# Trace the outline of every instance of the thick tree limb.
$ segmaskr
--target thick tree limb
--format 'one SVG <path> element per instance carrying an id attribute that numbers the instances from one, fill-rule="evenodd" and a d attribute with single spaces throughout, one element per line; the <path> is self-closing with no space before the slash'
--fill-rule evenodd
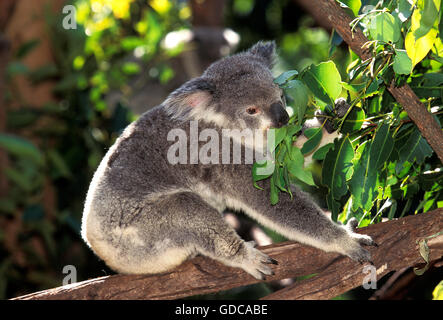
<path id="1" fill-rule="evenodd" d="M 352 20 L 340 6 L 333 0 L 295 0 L 318 21 L 329 22 L 330 26 L 335 29 L 354 52 L 364 60 L 371 57 L 370 52 L 366 49 L 362 49 L 363 44 L 367 42 L 368 40 L 359 28 L 355 28 L 352 33 L 349 25 Z M 438 123 L 407 84 L 397 87 L 393 82 L 388 86 L 388 90 L 407 112 L 409 117 L 416 125 L 429 144 L 436 153 L 443 164 L 443 133 Z"/>
<path id="2" fill-rule="evenodd" d="M 176 299 L 198 294 L 205 294 L 260 282 L 241 270 L 228 267 L 208 258 L 198 257 L 183 264 L 171 272 L 157 275 L 116 275 L 98 278 L 26 295 L 15 299 Z M 276 275 L 266 280 L 270 281 L 316 273 L 321 275 L 298 283 L 290 288 L 280 290 L 267 298 L 326 298 L 335 296 L 361 284 L 364 276 L 361 265 L 352 261 L 348 258 L 334 253 L 325 253 L 317 249 L 292 242 L 286 242 L 261 248 L 261 250 L 280 262 L 274 269 Z M 417 265 L 423 261 L 418 251 L 416 241 L 434 234 L 443 229 L 443 208 L 434 211 L 374 225 L 358 230 L 372 236 L 379 245 L 379 248 L 370 248 L 375 264 L 381 275 L 404 267 Z M 443 236 L 429 242 L 431 261 L 436 260 L 443 256 Z"/>
<path id="3" fill-rule="evenodd" d="M 417 241 L 443 230 L 443 209 L 439 209 L 432 212 L 408 217 L 395 221 L 378 224 L 365 228 L 380 246 L 378 249 L 371 251 L 373 264 L 376 268 L 377 280 L 392 271 L 399 270 L 403 268 L 417 265 L 424 262 L 418 251 Z M 315 277 L 301 281 L 267 296 L 265 299 L 329 299 L 348 291 L 363 284 L 364 278 L 368 275 L 368 271 L 363 272 L 364 266 L 357 266 L 348 260 L 332 262 L 325 270 Z M 430 252 L 430 261 L 440 260 L 443 256 L 443 234 L 428 241 Z"/>

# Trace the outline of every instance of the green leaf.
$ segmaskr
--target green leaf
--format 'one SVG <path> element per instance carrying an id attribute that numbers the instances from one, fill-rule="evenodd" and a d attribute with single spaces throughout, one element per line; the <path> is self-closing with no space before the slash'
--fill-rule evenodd
<path id="1" fill-rule="evenodd" d="M 289 173 L 296 177 L 296 178 L 309 185 L 310 185 L 314 186 L 315 184 L 313 180 L 312 173 L 308 171 L 305 171 L 304 166 L 304 157 L 299 148 L 295 147 L 292 147 L 291 152 L 291 156 L 289 157 L 293 160 L 288 161 L 287 166 Z"/>
<path id="2" fill-rule="evenodd" d="M 433 300 L 443 300 L 443 280 L 441 280 L 437 286 L 434 289 L 432 293 L 433 297 Z"/>
<path id="3" fill-rule="evenodd" d="M 254 186 L 259 189 L 262 189 L 255 183 L 258 181 L 266 179 L 272 175 L 274 171 L 274 165 L 271 160 L 268 160 L 261 164 L 260 164 L 256 162 L 253 164 L 252 169 L 252 174 Z"/>
<path id="4" fill-rule="evenodd" d="M 48 78 L 56 76 L 58 74 L 58 70 L 55 64 L 51 63 L 46 65 L 45 65 L 38 68 L 30 72 L 29 73 L 29 77 L 31 81 L 35 83 L 48 79 Z"/>
<path id="5" fill-rule="evenodd" d="M 302 126 L 298 124 L 292 124 L 287 126 L 287 131 L 286 135 L 291 138 L 291 137 L 302 129 Z"/>
<path id="6" fill-rule="evenodd" d="M 316 160 L 323 160 L 325 157 L 330 148 L 333 147 L 334 144 L 333 143 L 329 143 L 321 147 L 313 154 L 312 158 Z"/>
<path id="7" fill-rule="evenodd" d="M 358 107 L 354 107 L 350 112 L 346 118 L 344 122 L 340 132 L 343 133 L 352 133 L 352 132 L 360 130 L 361 127 L 366 118 L 365 113 L 363 109 Z"/>
<path id="8" fill-rule="evenodd" d="M 354 156 L 352 145 L 348 137 L 347 136 L 339 140 L 336 139 L 332 148 L 328 152 L 323 163 L 322 174 L 322 183 L 330 189 L 330 194 L 332 198 L 338 200 L 347 193 L 346 176 L 347 173 L 352 166 L 352 160 Z"/>
<path id="9" fill-rule="evenodd" d="M 326 198 L 327 204 L 331 212 L 331 218 L 333 221 L 337 221 L 338 216 L 340 209 L 340 203 L 333 198 L 331 192 L 329 192 Z"/>
<path id="10" fill-rule="evenodd" d="M 394 12 L 395 16 L 399 18 L 401 22 L 403 22 L 407 20 L 410 16 L 412 12 L 412 9 L 413 5 L 408 1 L 410 0 L 399 0 L 396 8 Z"/>
<path id="11" fill-rule="evenodd" d="M 301 153 L 304 155 L 311 153 L 320 143 L 322 138 L 322 129 L 321 127 L 319 128 L 312 128 L 305 130 L 305 134 L 309 139 L 306 141 L 301 149 Z"/>
<path id="12" fill-rule="evenodd" d="M 394 18 L 389 12 L 383 12 L 376 15 L 372 16 L 370 25 L 369 26 L 369 32 L 373 40 L 380 40 L 386 42 L 390 41 L 394 43 L 400 39 L 401 31 L 401 25 L 400 21 Z"/>
<path id="13" fill-rule="evenodd" d="M 361 1 L 359 0 L 342 0 L 338 1 L 342 4 L 342 7 L 346 7 L 350 9 L 353 12 L 354 16 L 358 16 L 358 13 L 361 7 Z"/>
<path id="14" fill-rule="evenodd" d="M 274 205 L 278 203 L 279 197 L 279 191 L 276 185 L 276 181 L 277 177 L 276 172 L 275 170 L 274 173 L 271 178 L 270 191 L 270 201 L 272 205 Z"/>
<path id="15" fill-rule="evenodd" d="M 389 124 L 382 124 L 378 129 L 375 134 L 375 136 L 371 144 L 370 149 L 370 154 L 369 171 L 376 171 L 382 167 L 384 163 L 388 160 L 394 146 L 394 140 L 391 135 L 389 131 Z"/>
<path id="16" fill-rule="evenodd" d="M 410 74 L 412 71 L 413 65 L 412 67 L 412 62 L 408 55 L 407 54 L 406 50 L 395 49 L 396 54 L 394 60 L 393 68 L 395 73 L 400 74 Z"/>
<path id="17" fill-rule="evenodd" d="M 353 199 L 352 205 L 354 210 L 361 208 L 365 210 L 370 210 L 372 206 L 372 203 L 375 199 L 377 195 L 376 188 L 378 171 L 369 171 L 370 152 L 370 148 L 366 147 L 363 151 L 359 161 L 354 167 L 354 172 L 352 177 L 349 182 L 349 186 Z"/>
<path id="18" fill-rule="evenodd" d="M 6 72 L 8 76 L 13 76 L 19 74 L 26 74 L 29 72 L 29 68 L 27 66 L 20 62 L 10 62 L 7 66 Z"/>
<path id="19" fill-rule="evenodd" d="M 427 34 L 437 21 L 439 15 L 439 11 L 441 0 L 417 0 L 415 4 L 416 4 L 416 8 L 413 13 L 411 19 L 411 30 L 414 35 L 415 39 L 422 37 Z"/>
<path id="20" fill-rule="evenodd" d="M 349 186 L 353 197 L 353 208 L 356 209 L 360 207 L 366 210 L 370 210 L 373 202 L 376 198 L 378 194 L 377 187 L 379 183 L 379 170 L 389 158 L 394 145 L 394 141 L 389 131 L 389 124 L 382 124 L 377 131 L 374 138 L 370 144 L 362 144 L 363 151 L 357 151 L 362 152 L 360 158 L 355 163 L 353 176 L 349 182 Z"/>
<path id="21" fill-rule="evenodd" d="M 319 100 L 325 104 L 329 104 L 334 105 L 334 101 L 338 98 L 342 90 L 341 77 L 334 62 L 332 61 L 326 61 L 328 62 L 323 62 L 317 65 L 312 65 L 306 69 L 303 73 L 302 78 L 303 81 L 313 94 Z"/>
<path id="22" fill-rule="evenodd" d="M 20 46 L 15 54 L 18 59 L 22 59 L 36 47 L 40 44 L 40 40 L 36 39 L 32 39 L 32 40 L 27 41 Z"/>
<path id="23" fill-rule="evenodd" d="M 297 112 L 298 118 L 299 123 L 301 124 L 307 108 L 309 98 L 307 89 L 305 85 L 299 80 L 291 80 L 286 83 L 283 87 L 286 93 L 293 99 L 295 104 L 295 108 Z"/>
<path id="24" fill-rule="evenodd" d="M 270 152 L 273 152 L 277 147 L 284 139 L 286 135 L 287 131 L 288 128 L 285 126 L 284 127 L 278 128 L 273 128 L 269 129 L 268 134 L 268 139 L 269 139 L 268 143 L 271 142 L 272 136 L 273 134 L 274 138 L 274 148 L 268 145 L 268 148 Z"/>
<path id="25" fill-rule="evenodd" d="M 415 130 L 410 136 L 404 145 L 399 151 L 399 163 L 402 163 L 406 161 L 412 163 L 415 161 L 419 164 L 423 163 L 426 157 L 432 156 L 433 151 L 425 139 L 423 138 L 418 130 Z"/>
<path id="26" fill-rule="evenodd" d="M 436 28 L 431 28 L 428 33 L 421 37 L 416 40 L 413 29 L 408 32 L 405 38 L 405 47 L 406 51 L 412 62 L 413 66 L 414 66 L 418 63 L 423 59 L 424 59 L 433 46 L 435 41 L 437 37 L 438 32 Z"/>
<path id="27" fill-rule="evenodd" d="M 69 167 L 66 163 L 62 156 L 59 154 L 57 150 L 53 149 L 47 151 L 47 155 L 49 160 L 51 164 L 54 168 L 56 172 L 57 173 L 53 176 L 56 177 L 61 177 L 70 178 L 72 175 L 71 171 Z"/>
<path id="28" fill-rule="evenodd" d="M 44 162 L 44 158 L 40 150 L 33 144 L 31 142 L 20 137 L 6 134 L 0 134 L 0 148 L 4 149 L 9 153 L 14 155 L 14 156 L 27 158 L 31 160 L 38 165 L 42 165 Z"/>
<path id="29" fill-rule="evenodd" d="M 130 75 L 136 74 L 140 72 L 140 67 L 137 63 L 133 62 L 125 62 L 122 67 L 122 70 L 125 74 Z"/>
<path id="30" fill-rule="evenodd" d="M 289 80 L 295 76 L 298 75 L 298 71 L 294 70 L 290 70 L 283 73 L 276 78 L 274 79 L 274 83 L 278 84 L 280 86 L 284 84 Z"/>
<path id="31" fill-rule="evenodd" d="M 240 15 L 246 15 L 250 13 L 254 7 L 255 0 L 234 0 L 233 3 L 233 8 L 234 12 Z"/>

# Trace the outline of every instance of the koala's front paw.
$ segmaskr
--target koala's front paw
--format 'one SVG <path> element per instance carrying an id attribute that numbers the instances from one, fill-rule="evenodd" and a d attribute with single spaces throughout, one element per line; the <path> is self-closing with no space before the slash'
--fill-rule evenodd
<path id="1" fill-rule="evenodd" d="M 367 250 L 362 247 L 362 245 L 369 246 L 378 246 L 375 242 L 370 236 L 366 235 L 362 235 L 354 232 L 359 222 L 355 218 L 351 218 L 347 224 L 347 225 L 343 227 L 347 230 L 348 237 L 343 245 L 344 253 L 352 259 L 361 263 L 368 262 L 372 263 L 370 254 Z"/>
<path id="2" fill-rule="evenodd" d="M 245 254 L 241 267 L 247 272 L 253 276 L 257 279 L 261 280 L 265 280 L 265 275 L 273 275 L 275 274 L 271 268 L 270 268 L 269 264 L 278 264 L 277 261 L 271 258 L 257 249 L 255 249 L 255 244 L 254 240 L 249 242 L 245 242 L 244 245 L 245 250 L 244 254 Z"/>

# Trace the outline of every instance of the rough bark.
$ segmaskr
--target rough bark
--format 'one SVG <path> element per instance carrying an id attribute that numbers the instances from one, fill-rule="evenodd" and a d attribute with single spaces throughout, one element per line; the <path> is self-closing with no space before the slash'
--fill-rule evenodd
<path id="1" fill-rule="evenodd" d="M 21 300 L 38 299 L 176 299 L 194 295 L 216 292 L 259 282 L 241 270 L 228 267 L 208 258 L 198 257 L 186 262 L 171 272 L 155 275 L 116 275 L 103 277 L 30 294 L 16 298 Z M 320 275 L 310 279 L 299 282 L 287 289 L 283 289 L 267 297 L 275 299 L 330 298 L 362 284 L 362 280 L 365 275 L 362 271 L 363 266 L 335 253 L 326 253 L 314 248 L 305 246 L 292 242 L 285 242 L 262 247 L 262 251 L 279 261 L 279 265 L 274 267 L 275 275 L 265 281 L 270 281 L 316 273 Z M 408 266 L 414 266 L 423 262 L 418 250 L 416 241 L 434 234 L 443 229 L 443 208 L 434 211 L 374 225 L 359 230 L 359 232 L 371 235 L 378 244 L 379 248 L 369 248 L 380 277 L 391 270 L 395 270 Z M 429 241 L 431 262 L 443 257 L 443 235 Z"/>
<path id="2" fill-rule="evenodd" d="M 390 272 L 407 267 L 418 265 L 425 262 L 419 253 L 418 240 L 428 237 L 443 230 L 443 209 L 438 209 L 433 212 L 408 217 L 395 221 L 391 221 L 374 225 L 367 228 L 368 232 L 376 241 L 380 247 L 371 251 L 373 264 L 376 268 L 377 280 Z M 301 281 L 267 296 L 266 299 L 330 299 L 363 284 L 364 278 L 368 276 L 369 271 L 363 272 L 365 266 L 357 266 L 349 260 L 332 262 L 328 267 L 315 277 Z M 435 261 L 443 258 L 443 235 L 431 239 L 427 242 L 430 249 L 430 261 Z"/>
<path id="3" fill-rule="evenodd" d="M 349 25 L 352 20 L 340 6 L 333 0 L 294 0 L 299 4 L 317 20 L 323 22 L 327 21 L 338 33 L 354 52 L 364 60 L 370 58 L 372 54 L 366 49 L 361 48 L 368 40 L 359 27 L 352 31 Z M 402 106 L 406 111 L 411 120 L 413 121 L 429 144 L 436 153 L 443 164 L 443 133 L 438 123 L 428 111 L 425 105 L 421 103 L 419 99 L 407 84 L 397 87 L 393 82 L 387 88 L 392 95 Z"/>

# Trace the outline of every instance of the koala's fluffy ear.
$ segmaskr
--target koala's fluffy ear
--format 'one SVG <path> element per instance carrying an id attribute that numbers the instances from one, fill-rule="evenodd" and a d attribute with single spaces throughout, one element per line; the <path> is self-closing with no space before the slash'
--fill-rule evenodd
<path id="1" fill-rule="evenodd" d="M 183 118 L 195 111 L 203 109 L 210 104 L 216 87 L 207 79 L 201 77 L 199 78 L 195 78 L 187 82 L 170 94 L 164 103 L 166 109 L 173 118 Z"/>
<path id="2" fill-rule="evenodd" d="M 249 53 L 256 56 L 260 58 L 264 61 L 267 66 L 271 68 L 273 66 L 276 55 L 276 46 L 275 41 L 266 41 L 268 42 L 259 41 L 259 42 L 249 49 L 248 52 Z"/>

